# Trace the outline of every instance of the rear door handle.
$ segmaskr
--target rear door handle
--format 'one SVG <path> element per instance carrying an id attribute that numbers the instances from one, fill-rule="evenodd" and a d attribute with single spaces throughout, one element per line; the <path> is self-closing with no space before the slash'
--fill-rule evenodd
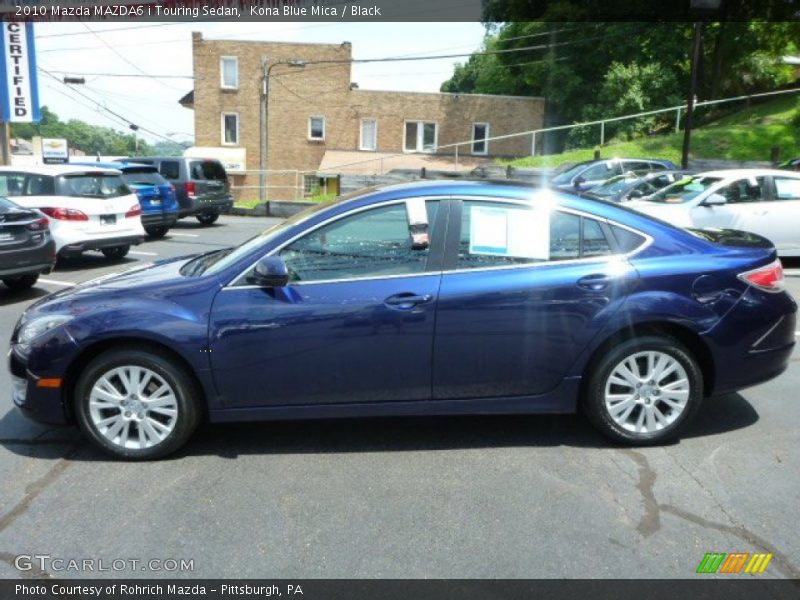
<path id="1" fill-rule="evenodd" d="M 402 309 L 409 309 L 419 305 L 429 303 L 433 298 L 431 294 L 418 295 L 411 293 L 401 293 L 389 297 L 384 300 L 384 303 L 391 308 Z"/>
<path id="2" fill-rule="evenodd" d="M 582 277 L 577 281 L 577 285 L 582 288 L 592 291 L 601 291 L 607 288 L 612 278 L 604 274 L 592 274 Z"/>

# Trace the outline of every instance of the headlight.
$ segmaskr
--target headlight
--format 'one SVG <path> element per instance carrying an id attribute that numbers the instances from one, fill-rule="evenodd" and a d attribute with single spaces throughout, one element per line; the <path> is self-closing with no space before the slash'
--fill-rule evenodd
<path id="1" fill-rule="evenodd" d="M 17 347 L 25 354 L 28 350 L 31 342 L 48 331 L 65 323 L 74 318 L 70 315 L 55 314 L 51 315 L 47 315 L 35 318 L 29 321 L 22 326 L 17 337 Z"/>

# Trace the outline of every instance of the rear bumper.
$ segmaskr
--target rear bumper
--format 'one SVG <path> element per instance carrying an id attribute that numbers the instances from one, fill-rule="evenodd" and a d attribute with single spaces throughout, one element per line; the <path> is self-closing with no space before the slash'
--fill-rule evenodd
<path id="1" fill-rule="evenodd" d="M 177 221 L 178 217 L 177 212 L 167 213 L 159 213 L 146 214 L 145 212 L 141 216 L 141 222 L 144 227 L 153 226 L 163 226 L 172 227 Z"/>
<path id="2" fill-rule="evenodd" d="M 55 242 L 50 238 L 47 242 L 39 246 L 15 250 L 7 250 L 2 252 L 2 262 L 0 262 L 0 277 L 16 275 L 28 273 L 47 273 L 52 269 L 56 261 Z"/>
<path id="3" fill-rule="evenodd" d="M 140 235 L 112 237 L 90 240 L 86 240 L 66 245 L 61 248 L 58 255 L 65 256 L 76 255 L 86 251 L 120 246 L 137 245 L 142 243 L 144 236 Z"/>
<path id="4" fill-rule="evenodd" d="M 182 205 L 178 216 L 182 217 L 191 216 L 202 213 L 207 214 L 221 214 L 229 212 L 233 205 L 233 196 L 227 196 L 222 198 L 205 199 L 199 198 L 190 199 L 186 205 Z"/>

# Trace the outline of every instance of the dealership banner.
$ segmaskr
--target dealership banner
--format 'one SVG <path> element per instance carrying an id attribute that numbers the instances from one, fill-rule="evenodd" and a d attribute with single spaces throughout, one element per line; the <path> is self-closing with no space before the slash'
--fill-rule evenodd
<path id="1" fill-rule="evenodd" d="M 29 22 L 10 22 L 2 21 L 3 37 L 3 50 L 0 54 L 0 102 L 2 110 L 0 118 L 3 122 L 39 122 L 40 116 L 33 24 Z"/>

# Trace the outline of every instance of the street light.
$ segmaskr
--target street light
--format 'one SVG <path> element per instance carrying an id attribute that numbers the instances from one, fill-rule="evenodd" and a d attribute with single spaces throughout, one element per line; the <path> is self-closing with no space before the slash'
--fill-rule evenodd
<path id="1" fill-rule="evenodd" d="M 700 51 L 702 40 L 702 31 L 703 25 L 701 21 L 695 21 L 693 27 L 693 39 L 691 59 L 690 85 L 687 100 L 687 110 L 684 125 L 684 137 L 682 151 L 682 168 L 687 169 L 690 149 L 694 107 L 697 83 L 697 75 Z M 698 17 L 702 15 L 708 16 L 719 9 L 723 0 L 690 0 L 690 12 Z"/>
<path id="2" fill-rule="evenodd" d="M 265 56 L 262 60 L 262 83 L 261 106 L 260 141 L 260 161 L 259 192 L 260 202 L 266 202 L 267 198 L 266 186 L 267 182 L 268 154 L 268 113 L 269 83 L 272 69 L 280 65 L 284 65 L 291 68 L 305 68 L 307 63 L 302 60 L 295 60 L 279 61 L 268 65 L 268 61 Z"/>

